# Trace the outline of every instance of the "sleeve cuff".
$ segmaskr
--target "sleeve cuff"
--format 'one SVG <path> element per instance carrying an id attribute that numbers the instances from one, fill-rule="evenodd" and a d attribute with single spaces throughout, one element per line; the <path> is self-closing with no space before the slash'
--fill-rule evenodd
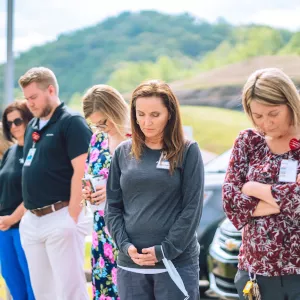
<path id="1" fill-rule="evenodd" d="M 162 260 L 164 258 L 163 255 L 161 248 L 163 246 L 159 245 L 155 245 L 154 247 L 155 251 L 156 259 L 157 257 L 158 262 Z"/>
<path id="2" fill-rule="evenodd" d="M 129 257 L 128 250 L 128 248 L 132 245 L 134 244 L 128 243 L 126 244 L 122 247 L 122 253 L 123 253 Z"/>
<path id="3" fill-rule="evenodd" d="M 276 196 L 278 195 L 278 191 L 276 185 L 271 185 L 271 194 L 277 204 L 280 205 L 281 202 L 280 197 Z"/>
<path id="4" fill-rule="evenodd" d="M 253 206 L 250 210 L 250 216 L 251 218 L 256 209 L 258 205 L 258 204 L 261 200 L 255 198 L 256 201 L 255 206 Z"/>

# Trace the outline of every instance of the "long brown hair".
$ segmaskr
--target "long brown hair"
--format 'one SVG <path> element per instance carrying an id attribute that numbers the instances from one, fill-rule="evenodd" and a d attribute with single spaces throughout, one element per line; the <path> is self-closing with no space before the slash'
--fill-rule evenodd
<path id="1" fill-rule="evenodd" d="M 145 143 L 145 136 L 137 123 L 136 112 L 136 102 L 139 97 L 156 97 L 161 98 L 162 102 L 169 112 L 170 118 L 164 130 L 163 143 L 163 150 L 166 154 L 166 158 L 170 164 L 170 174 L 173 174 L 175 169 L 182 161 L 184 149 L 185 141 L 182 124 L 179 107 L 179 102 L 169 86 L 165 82 L 158 80 L 151 80 L 142 83 L 133 91 L 131 102 L 131 118 L 132 140 L 132 155 L 138 160 L 140 159 Z"/>

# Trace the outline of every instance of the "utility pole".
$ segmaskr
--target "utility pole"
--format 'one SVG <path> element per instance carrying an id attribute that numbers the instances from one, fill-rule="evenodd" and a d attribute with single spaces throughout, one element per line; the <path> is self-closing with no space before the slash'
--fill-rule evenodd
<path id="1" fill-rule="evenodd" d="M 14 90 L 14 67 L 13 46 L 13 18 L 14 0 L 7 0 L 7 57 L 5 73 L 5 84 L 4 91 L 3 108 L 13 101 L 14 98 L 13 94 Z"/>

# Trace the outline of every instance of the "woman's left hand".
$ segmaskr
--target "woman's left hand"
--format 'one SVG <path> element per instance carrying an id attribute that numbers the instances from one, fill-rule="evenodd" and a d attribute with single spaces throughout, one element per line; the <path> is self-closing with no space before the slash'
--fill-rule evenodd
<path id="1" fill-rule="evenodd" d="M 14 223 L 14 221 L 12 217 L 12 216 L 7 215 L 9 216 L 1 216 L 0 219 L 0 229 L 1 231 L 5 231 L 9 229 Z"/>
<path id="2" fill-rule="evenodd" d="M 142 249 L 142 253 L 145 254 L 151 255 L 153 259 L 153 260 L 156 264 L 158 262 L 155 252 L 155 248 L 153 247 L 149 247 L 151 248 L 146 248 Z"/>
<path id="3" fill-rule="evenodd" d="M 96 192 L 91 194 L 91 203 L 95 205 L 99 205 L 100 204 L 106 200 L 106 185 L 101 185 L 103 186 L 98 186 L 96 187 L 97 191 Z"/>

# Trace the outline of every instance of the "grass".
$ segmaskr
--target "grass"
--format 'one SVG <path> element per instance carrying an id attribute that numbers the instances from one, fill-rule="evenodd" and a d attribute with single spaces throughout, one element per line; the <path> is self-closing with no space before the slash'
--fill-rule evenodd
<path id="1" fill-rule="evenodd" d="M 240 130 L 251 127 L 251 124 L 244 113 L 236 111 L 220 108 L 196 106 L 181 106 L 181 113 L 183 124 L 189 126 L 193 126 L 193 134 L 194 138 L 202 149 L 219 154 L 225 151 L 231 147 Z"/>

